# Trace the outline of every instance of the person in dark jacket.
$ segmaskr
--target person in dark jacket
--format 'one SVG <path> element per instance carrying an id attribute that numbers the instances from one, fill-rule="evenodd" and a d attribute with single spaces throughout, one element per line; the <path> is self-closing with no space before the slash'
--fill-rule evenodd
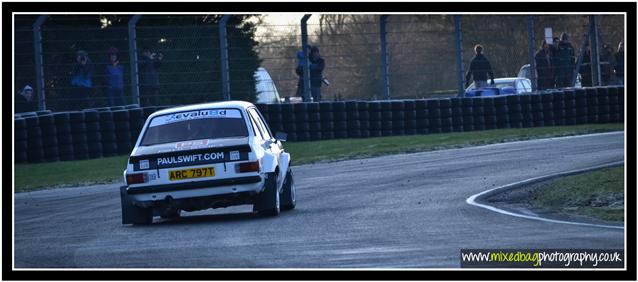
<path id="1" fill-rule="evenodd" d="M 612 74 L 612 70 L 614 63 L 614 55 L 613 57 L 614 52 L 608 43 L 603 43 L 599 56 L 600 68 L 601 86 L 611 85 Z"/>
<path id="2" fill-rule="evenodd" d="M 618 84 L 623 85 L 624 85 L 624 49 L 623 42 L 621 41 L 618 46 L 617 52 L 615 54 L 615 61 L 614 70 L 616 78 Z"/>
<path id="3" fill-rule="evenodd" d="M 88 108 L 90 103 L 89 99 L 91 95 L 93 83 L 92 81 L 93 69 L 93 65 L 88 56 L 88 53 L 80 49 L 76 54 L 76 63 L 71 72 L 71 81 L 72 91 L 71 95 L 67 101 L 63 101 L 63 104 L 70 105 L 77 105 L 77 107 L 72 107 L 70 108 L 81 109 Z"/>
<path id="4" fill-rule="evenodd" d="M 322 73 L 325 66 L 325 61 L 320 55 L 319 49 L 315 46 L 313 46 L 310 53 L 309 58 L 310 78 L 311 92 L 314 102 L 321 102 L 321 88 L 323 77 Z"/>
<path id="5" fill-rule="evenodd" d="M 107 95 L 109 99 L 109 105 L 112 106 L 125 105 L 124 90 L 124 68 L 119 62 L 119 50 L 114 47 L 110 47 L 107 53 L 108 59 L 108 63 L 105 68 L 105 79 L 106 89 Z"/>
<path id="6" fill-rule="evenodd" d="M 36 99 L 33 93 L 33 89 L 30 85 L 26 85 L 21 92 L 18 92 L 15 96 L 15 113 L 28 112 L 37 111 Z"/>
<path id="7" fill-rule="evenodd" d="M 558 54 L 557 77 L 557 87 L 572 87 L 572 78 L 575 66 L 575 56 L 574 49 L 570 42 L 568 41 L 568 37 L 567 33 L 562 33 L 557 49 Z"/>
<path id="8" fill-rule="evenodd" d="M 140 77 L 139 75 L 141 106 L 155 106 L 159 104 L 159 79 L 157 71 L 163 58 L 163 54 L 159 53 L 154 53 L 147 49 L 143 49 L 142 55 L 138 61 Z"/>
<path id="9" fill-rule="evenodd" d="M 543 40 L 540 48 L 535 55 L 536 70 L 538 75 L 537 80 L 537 86 L 538 90 L 541 90 L 553 88 L 553 77 L 551 59 L 551 55 L 549 50 L 549 46 L 545 40 Z"/>
<path id="10" fill-rule="evenodd" d="M 465 87 L 468 87 L 470 83 L 470 78 L 474 80 L 475 88 L 487 87 L 487 78 L 489 74 L 492 86 L 494 83 L 494 77 L 491 65 L 487 59 L 483 54 L 483 46 L 479 44 L 474 46 L 475 55 L 471 62 L 465 77 Z"/>
<path id="11" fill-rule="evenodd" d="M 552 88 L 556 88 L 557 82 L 556 84 L 557 79 L 558 67 L 556 67 L 560 64 L 559 61 L 560 61 L 558 55 L 558 46 L 560 41 L 558 37 L 554 37 L 552 41 L 552 43 L 549 47 L 550 55 L 551 68 L 552 78 Z"/>
<path id="12" fill-rule="evenodd" d="M 579 70 L 579 72 L 581 76 L 581 86 L 584 87 L 591 87 L 592 85 L 592 80 L 591 57 L 591 52 L 589 44 L 586 44 L 584 48 L 583 56 L 581 64 Z"/>

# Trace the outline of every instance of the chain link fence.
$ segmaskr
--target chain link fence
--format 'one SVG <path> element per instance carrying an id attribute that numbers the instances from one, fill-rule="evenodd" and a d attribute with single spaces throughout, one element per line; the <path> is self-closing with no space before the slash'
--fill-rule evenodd
<path id="1" fill-rule="evenodd" d="M 36 57 L 33 25 L 38 15 L 15 15 L 15 92 L 22 92 L 27 84 L 33 88 L 36 96 L 29 108 L 22 107 L 23 100 L 16 99 L 16 112 L 35 110 L 40 93 L 45 95 L 46 109 L 57 111 L 105 107 L 139 102 L 135 93 L 138 88 L 142 106 L 178 105 L 223 100 L 219 22 L 220 15 L 143 15 L 135 26 L 136 40 L 132 46 L 128 24 L 132 15 L 50 15 L 41 27 L 43 89 L 37 89 Z M 437 14 L 425 15 L 390 15 L 385 25 L 385 41 L 381 38 L 380 15 L 317 14 L 318 23 L 308 25 L 308 43 L 318 48 L 326 63 L 322 74 L 328 83 L 322 86 L 322 99 L 327 100 L 384 100 L 384 83 L 382 43 L 386 41 L 388 80 L 391 99 L 411 99 L 458 96 L 460 85 L 457 61 L 460 57 L 465 72 L 474 54 L 473 47 L 477 44 L 483 45 L 496 77 L 516 77 L 522 66 L 530 63 L 545 36 L 545 28 L 552 28 L 552 37 L 559 37 L 562 32 L 568 33 L 577 59 L 582 52 L 579 69 L 583 86 L 592 85 L 592 65 L 585 51 L 585 36 L 589 36 L 590 15 L 534 15 L 533 35 L 529 31 L 529 17 L 525 15 L 460 15 L 460 29 L 455 28 L 454 15 Z M 253 18 L 261 19 L 259 15 L 243 15 L 230 21 L 227 28 L 228 61 L 231 99 L 257 101 L 255 85 L 261 78 L 255 78 L 255 72 L 261 66 L 269 73 L 276 89 L 282 100 L 300 99 L 297 89 L 301 81 L 295 69 L 300 63 L 296 53 L 301 50 L 300 24 L 276 25 L 246 19 Z M 624 37 L 624 15 L 597 15 L 601 85 L 620 83 L 615 71 L 619 63 L 616 53 L 618 44 Z M 110 99 L 120 94 L 112 88 L 113 71 L 122 77 L 121 88 L 122 98 Z M 114 69 L 110 56 L 116 50 L 120 72 Z M 135 84 L 132 65 L 137 67 L 139 84 Z M 84 57 L 90 67 L 79 67 Z M 457 38 L 461 38 L 461 50 L 457 49 Z M 255 33 L 257 25 L 266 32 Z M 88 82 L 78 73 L 90 77 Z"/>

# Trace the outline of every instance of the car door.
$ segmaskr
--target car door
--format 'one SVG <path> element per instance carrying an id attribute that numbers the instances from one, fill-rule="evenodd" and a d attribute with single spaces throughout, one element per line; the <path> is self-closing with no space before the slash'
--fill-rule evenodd
<path id="1" fill-rule="evenodd" d="M 261 135 L 263 139 L 260 143 L 263 149 L 273 155 L 277 161 L 277 163 L 280 163 L 281 155 L 282 151 L 281 143 L 274 139 L 274 138 L 263 118 L 257 110 L 256 108 L 252 107 L 247 110 L 249 114 L 251 119 L 256 125 L 257 129 Z M 282 180 L 283 179 L 278 179 L 278 185 Z M 280 173 L 280 178 L 284 173 Z"/>

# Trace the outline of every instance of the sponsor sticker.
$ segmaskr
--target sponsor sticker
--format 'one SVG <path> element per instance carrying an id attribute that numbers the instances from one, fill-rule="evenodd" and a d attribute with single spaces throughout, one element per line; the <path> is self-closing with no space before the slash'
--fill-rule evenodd
<path id="1" fill-rule="evenodd" d="M 240 155 L 239 151 L 230 151 L 230 159 L 231 161 L 235 161 L 240 159 Z"/>
<path id="2" fill-rule="evenodd" d="M 149 167 L 149 160 L 140 160 L 140 169 L 148 169 Z"/>
<path id="3" fill-rule="evenodd" d="M 175 146 L 175 148 L 179 150 L 186 149 L 193 149 L 205 147 L 208 145 L 209 141 L 208 139 L 204 139 L 202 140 L 193 140 L 181 142 L 177 142 Z"/>
<path id="4" fill-rule="evenodd" d="M 165 115 L 156 117 L 152 120 L 149 126 L 150 127 L 158 126 L 187 120 L 199 119 L 210 118 L 241 118 L 240 110 L 234 109 L 219 109 L 215 110 L 201 110 L 185 112 L 170 114 Z"/>

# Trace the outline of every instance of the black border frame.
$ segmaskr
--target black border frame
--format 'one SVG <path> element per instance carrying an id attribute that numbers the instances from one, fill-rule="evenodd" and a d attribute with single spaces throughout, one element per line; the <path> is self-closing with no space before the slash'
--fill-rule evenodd
<path id="1" fill-rule="evenodd" d="M 193 2 L 162 2 L 158 3 L 144 2 L 127 3 L 123 2 L 2 2 L 3 48 L 3 58 L 13 57 L 8 42 L 12 42 L 12 12 L 100 12 L 104 13 L 153 12 L 190 12 L 194 11 L 255 13 L 266 12 L 366 12 L 374 13 L 393 12 L 445 12 L 451 14 L 462 12 L 519 12 L 523 13 L 546 12 L 564 12 L 566 8 L 573 12 L 591 13 L 604 12 L 627 12 L 626 48 L 627 60 L 626 101 L 627 113 L 625 132 L 627 140 L 626 147 L 627 201 L 626 259 L 627 271 L 598 270 L 566 271 L 547 270 L 539 271 L 450 270 L 420 271 L 386 270 L 377 271 L 269 270 L 234 271 L 215 270 L 207 271 L 177 271 L 163 270 L 141 271 L 118 270 L 96 273 L 98 271 L 13 271 L 12 266 L 12 240 L 13 226 L 11 218 L 12 210 L 12 189 L 7 189 L 11 182 L 9 175 L 13 173 L 12 159 L 8 157 L 3 158 L 4 167 L 2 207 L 3 211 L 2 258 L 2 274 L 4 280 L 133 280 L 333 280 L 461 280 L 537 280 L 541 279 L 564 280 L 636 280 L 636 176 L 631 172 L 636 172 L 636 113 L 633 107 L 636 103 L 636 2 L 547 2 L 548 5 L 538 5 L 534 2 L 493 2 L 489 3 L 473 2 L 441 2 L 429 3 L 407 2 L 297 2 L 293 3 L 279 2 L 213 2 L 209 3 Z M 12 107 L 11 82 L 2 84 L 4 94 L 3 100 L 3 130 L 5 138 L 12 135 L 12 125 L 9 113 L 13 114 Z M 6 77 L 14 71 L 6 58 L 2 69 Z M 3 142 L 3 152 L 12 152 L 12 142 Z"/>

